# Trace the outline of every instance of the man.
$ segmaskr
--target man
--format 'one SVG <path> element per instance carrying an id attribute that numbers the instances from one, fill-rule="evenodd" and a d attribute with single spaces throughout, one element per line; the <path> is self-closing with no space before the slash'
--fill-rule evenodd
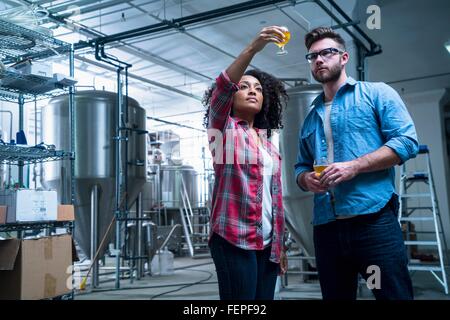
<path id="1" fill-rule="evenodd" d="M 398 209 L 398 198 L 395 192 L 395 166 L 415 157 L 418 151 L 418 143 L 414 124 L 403 102 L 395 90 L 383 83 L 359 82 L 347 76 L 345 67 L 349 59 L 343 38 L 330 28 L 316 28 L 305 36 L 305 42 L 308 52 L 306 58 L 310 64 L 313 77 L 322 84 L 323 92 L 314 100 L 300 132 L 298 162 L 295 166 L 296 181 L 302 190 L 315 192 L 313 226 L 316 259 L 323 299 L 356 299 L 358 273 L 366 279 L 377 299 L 413 299 L 413 290 L 407 267 L 407 257 L 400 227 L 397 219 Z M 314 161 L 327 158 L 329 165 L 319 176 L 313 172 Z"/>

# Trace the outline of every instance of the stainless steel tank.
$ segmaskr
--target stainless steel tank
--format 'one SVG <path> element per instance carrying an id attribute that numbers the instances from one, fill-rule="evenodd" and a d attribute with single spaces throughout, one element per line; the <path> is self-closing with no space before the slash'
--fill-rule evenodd
<path id="1" fill-rule="evenodd" d="M 101 241 L 114 215 L 115 205 L 115 147 L 116 113 L 116 93 L 95 90 L 77 92 L 75 96 L 74 120 L 75 124 L 75 177 L 74 175 L 76 217 L 75 238 L 86 255 L 90 256 L 90 236 L 91 232 L 90 219 L 90 201 L 92 186 L 98 185 L 100 192 L 99 196 L 98 237 L 97 244 Z M 57 149 L 70 150 L 69 117 L 69 96 L 65 95 L 51 99 L 48 104 L 42 108 L 42 141 L 48 144 L 54 144 Z M 146 180 L 146 135 L 131 130 L 128 145 L 128 203 L 129 207 L 135 201 Z M 62 176 L 70 176 L 70 160 L 61 162 L 51 162 L 43 164 L 42 184 L 47 187 L 58 190 L 60 196 L 68 196 L 69 184 L 62 184 Z M 145 110 L 141 108 L 136 100 L 128 97 L 128 120 L 127 127 L 139 130 L 146 130 L 146 117 Z"/>
<path id="2" fill-rule="evenodd" d="M 198 174 L 192 166 L 183 165 L 179 166 L 162 165 L 160 169 L 161 198 L 164 206 L 167 208 L 178 208 L 183 207 L 183 202 L 181 197 L 182 187 L 182 182 L 184 182 L 186 190 L 191 207 L 198 207 L 199 205 Z"/>
<path id="3" fill-rule="evenodd" d="M 284 111 L 283 118 L 283 123 L 284 127 L 281 131 L 280 136 L 280 150 L 282 157 L 282 169 L 283 199 L 287 225 L 294 238 L 305 250 L 307 255 L 314 256 L 313 231 L 311 223 L 313 212 L 313 193 L 309 192 L 304 192 L 297 186 L 294 175 L 294 166 L 297 162 L 299 131 L 314 99 L 323 91 L 321 85 L 305 85 L 303 86 L 298 86 L 288 90 L 289 100 L 288 104 Z"/>
<path id="4" fill-rule="evenodd" d="M 142 191 L 142 201 L 143 213 L 146 214 L 153 210 L 157 203 L 157 197 L 156 182 L 155 175 L 153 174 L 147 174 L 146 182 L 143 186 Z"/>

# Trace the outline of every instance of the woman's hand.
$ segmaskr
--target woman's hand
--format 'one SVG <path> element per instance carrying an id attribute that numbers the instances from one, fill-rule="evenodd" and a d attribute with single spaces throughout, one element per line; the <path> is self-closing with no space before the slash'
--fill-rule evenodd
<path id="1" fill-rule="evenodd" d="M 281 275 L 285 274 L 287 272 L 288 266 L 288 259 L 285 251 L 283 250 L 281 251 L 280 260 L 280 271 Z"/>
<path id="2" fill-rule="evenodd" d="M 270 42 L 281 42 L 284 40 L 284 36 L 283 31 L 286 31 L 285 28 L 277 26 L 270 26 L 262 29 L 257 36 L 252 42 L 249 47 L 255 52 L 255 53 L 260 51 Z"/>
<path id="3" fill-rule="evenodd" d="M 226 72 L 230 79 L 234 83 L 238 83 L 240 80 L 246 69 L 255 55 L 257 53 L 263 49 L 267 43 L 272 42 L 279 42 L 283 40 L 284 36 L 283 32 L 284 28 L 277 26 L 270 26 L 262 29 L 257 36 L 240 54 L 226 70 Z"/>

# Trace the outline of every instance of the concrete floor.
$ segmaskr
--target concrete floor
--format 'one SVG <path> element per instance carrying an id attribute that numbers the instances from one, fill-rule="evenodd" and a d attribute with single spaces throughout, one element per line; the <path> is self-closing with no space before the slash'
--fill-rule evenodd
<path id="1" fill-rule="evenodd" d="M 138 281 L 134 280 L 132 284 L 129 279 L 121 280 L 121 290 L 114 290 L 114 274 L 107 275 L 100 278 L 101 283 L 99 288 L 94 291 L 87 290 L 76 294 L 75 300 L 147 300 L 151 299 L 160 300 L 219 300 L 217 280 L 214 265 L 211 258 L 197 259 L 186 257 L 175 257 L 174 262 L 175 274 L 167 276 L 146 276 Z M 280 288 L 280 292 L 276 294 L 276 299 L 285 300 L 318 300 L 322 298 L 318 281 L 313 281 L 303 284 L 299 275 L 288 273 L 288 285 Z M 445 294 L 443 288 L 430 272 L 416 272 L 411 274 L 415 293 L 415 300 L 450 300 L 450 296 Z M 361 286 L 358 299 L 365 300 L 374 298 L 369 290 Z"/>

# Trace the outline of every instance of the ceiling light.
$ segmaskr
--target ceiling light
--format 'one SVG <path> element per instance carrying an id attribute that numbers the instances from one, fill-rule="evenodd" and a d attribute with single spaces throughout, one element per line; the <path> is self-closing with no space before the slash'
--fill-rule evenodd
<path id="1" fill-rule="evenodd" d="M 450 40 L 448 40 L 445 44 L 445 48 L 446 48 L 449 54 L 450 54 Z"/>

